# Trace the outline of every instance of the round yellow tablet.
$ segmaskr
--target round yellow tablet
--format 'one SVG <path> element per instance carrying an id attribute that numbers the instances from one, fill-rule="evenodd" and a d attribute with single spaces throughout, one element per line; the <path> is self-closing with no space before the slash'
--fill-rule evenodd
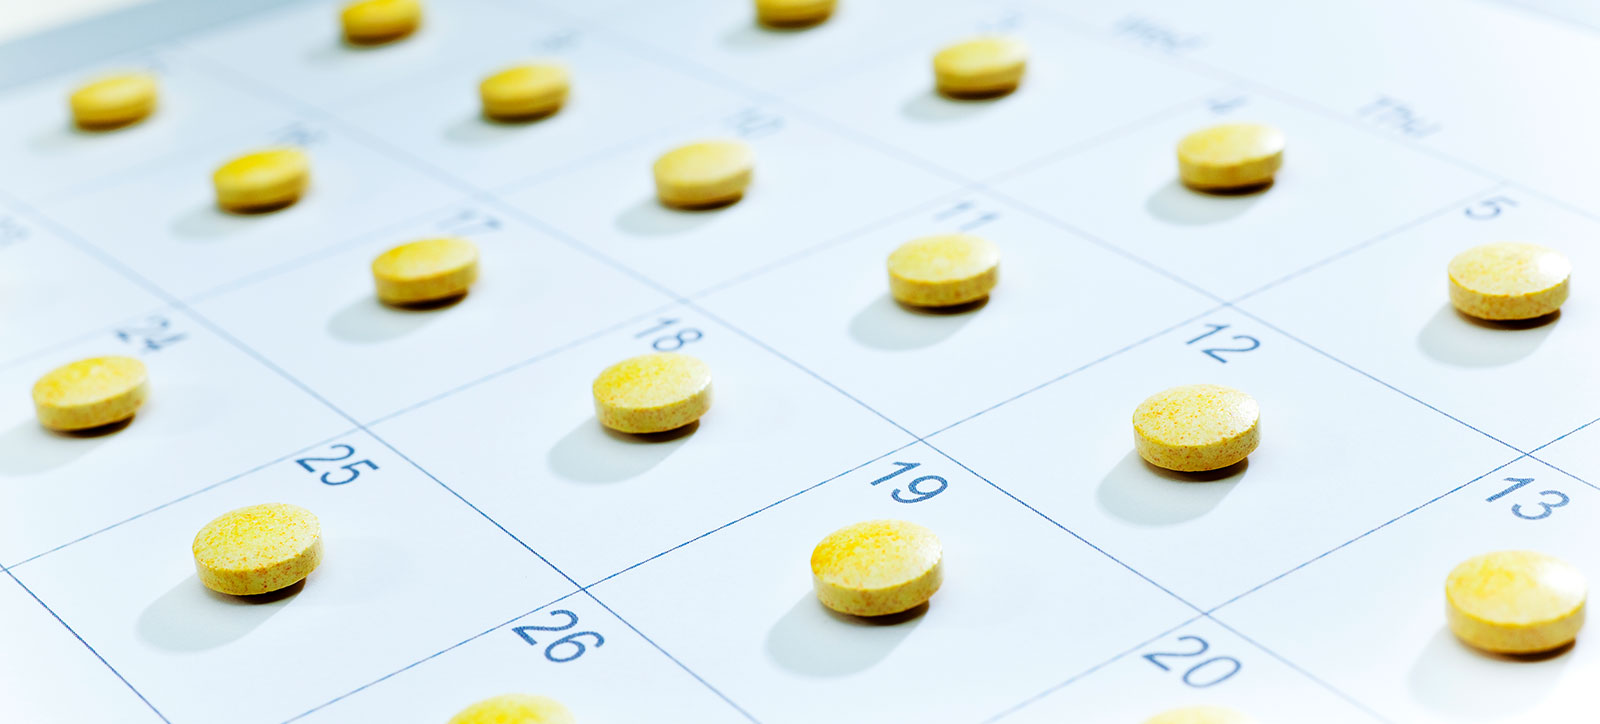
<path id="1" fill-rule="evenodd" d="M 123 356 L 106 356 L 80 360 L 54 369 L 36 382 L 32 392 L 38 420 L 46 428 L 61 431 L 88 430 L 131 419 L 146 400 L 148 388 L 146 367 L 139 359 Z"/>
<path id="2" fill-rule="evenodd" d="M 490 118 L 509 121 L 534 119 L 555 113 L 566 101 L 570 88 L 569 72 L 563 66 L 550 63 L 520 65 L 504 69 L 484 79 L 479 87 L 484 115 Z"/>
<path id="3" fill-rule="evenodd" d="M 282 589 L 305 579 L 320 563 L 323 549 L 318 518 L 308 510 L 291 504 L 271 503 L 246 507 L 228 512 L 206 524 L 195 537 L 192 548 L 200 581 L 209 589 L 229 595 L 255 595 Z"/>
<path id="4" fill-rule="evenodd" d="M 1247 123 L 1234 123 L 1213 126 L 1189 134 L 1178 143 L 1177 152 L 1180 176 L 1184 183 L 1194 189 L 1206 191 L 1226 191 L 1252 188 L 1270 183 L 1282 165 L 1285 142 L 1283 133 L 1270 125 Z"/>
<path id="5" fill-rule="evenodd" d="M 942 94 L 957 98 L 987 97 L 1009 93 L 1019 85 L 1026 67 L 1028 48 L 1022 41 L 1005 37 L 981 37 L 960 42 L 942 49 L 934 56 L 933 63 L 937 87 Z"/>
<path id="6" fill-rule="evenodd" d="M 575 724 L 576 719 L 564 705 L 549 697 L 521 694 L 509 694 L 493 697 L 477 702 L 463 710 L 450 719 L 448 724 Z"/>
<path id="7" fill-rule="evenodd" d="M 1454 257 L 1448 267 L 1450 301 L 1463 314 L 1489 320 L 1515 320 L 1537 318 L 1557 311 L 1568 298 L 1572 263 L 1561 253 L 1539 245 L 1517 242 L 1497 242 L 1474 247 Z"/>
<path id="8" fill-rule="evenodd" d="M 835 0 L 755 0 L 758 21 L 766 25 L 777 27 L 798 27 L 816 24 L 826 20 L 834 11 L 836 4 Z"/>
<path id="9" fill-rule="evenodd" d="M 728 204 L 739 200 L 751 182 L 754 163 L 754 153 L 746 144 L 736 141 L 714 140 L 694 143 L 677 148 L 664 154 L 655 162 L 653 169 L 658 196 L 664 205 L 685 208 L 702 208 Z"/>
<path id="10" fill-rule="evenodd" d="M 1450 628 L 1462 641 L 1485 651 L 1508 654 L 1536 653 L 1560 648 L 1574 641 L 1585 620 L 1586 579 L 1576 568 L 1553 556 L 1527 551 L 1501 551 L 1478 556 L 1466 560 L 1452 570 L 1446 582 L 1447 616 Z"/>
<path id="11" fill-rule="evenodd" d="M 1198 472 L 1224 468 L 1245 459 L 1259 445 L 1259 406 L 1251 396 L 1238 390 L 1212 383 L 1174 387 L 1151 396 L 1138 406 L 1133 415 L 1136 449 L 1143 459 L 1155 466 L 1181 472 Z"/>
<path id="12" fill-rule="evenodd" d="M 422 19 L 422 4 L 417 0 L 362 0 L 346 4 L 340 16 L 344 34 L 347 41 L 353 44 L 364 45 L 385 43 L 402 38 L 412 33 L 420 26 Z"/>
<path id="13" fill-rule="evenodd" d="M 399 245 L 378 256 L 372 263 L 378 298 L 387 304 L 404 305 L 444 300 L 465 295 L 478 277 L 478 248 L 468 240 L 456 238 L 431 238 Z"/>
<path id="14" fill-rule="evenodd" d="M 942 585 L 942 545 L 933 532 L 917 524 L 896 520 L 874 520 L 851 525 L 829 534 L 814 549 L 810 561 L 817 598 L 828 608 L 842 613 L 861 616 L 881 616 L 905 611 L 929 601 Z"/>
<path id="15" fill-rule="evenodd" d="M 1227 708 L 1212 706 L 1192 706 L 1167 711 L 1147 720 L 1144 724 L 1253 724 L 1254 720 L 1243 714 Z"/>
<path id="16" fill-rule="evenodd" d="M 144 119 L 156 109 L 158 98 L 158 86 L 156 78 L 149 73 L 131 72 L 103 77 L 81 86 L 70 95 L 69 104 L 76 124 L 84 129 L 101 130 L 126 126 Z"/>
<path id="17" fill-rule="evenodd" d="M 293 204 L 302 196 L 308 186 L 310 170 L 308 157 L 300 150 L 289 148 L 276 148 L 245 154 L 225 163 L 213 173 L 218 205 L 224 210 L 241 213 L 250 213 L 274 210 Z"/>
<path id="18" fill-rule="evenodd" d="M 908 305 L 928 307 L 944 307 L 973 302 L 987 297 L 998 282 L 999 251 L 993 243 L 981 237 L 969 234 L 950 234 L 919 238 L 905 243 L 888 256 L 888 268 L 891 294 L 899 301 Z"/>
<path id="19" fill-rule="evenodd" d="M 597 419 L 605 427 L 625 433 L 653 433 L 678 429 L 696 421 L 710 409 L 712 395 L 711 373 L 708 366 L 699 359 L 680 353 L 651 353 L 627 359 L 603 370 L 593 383 Z"/>

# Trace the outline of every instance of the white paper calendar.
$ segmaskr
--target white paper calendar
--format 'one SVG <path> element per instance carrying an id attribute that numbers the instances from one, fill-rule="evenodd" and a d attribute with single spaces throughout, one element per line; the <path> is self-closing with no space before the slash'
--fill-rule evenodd
<path id="1" fill-rule="evenodd" d="M 429 0 L 423 29 L 401 42 L 364 49 L 340 42 L 337 3 L 168 0 L 0 47 L 0 721 L 17 722 L 444 722 L 472 702 L 505 692 L 549 695 L 592 722 L 1138 722 L 1179 705 L 1223 704 L 1265 723 L 1585 723 L 1600 717 L 1600 641 L 1527 661 L 1477 653 L 1446 628 L 1443 578 L 1463 558 L 1505 548 L 1549 552 L 1600 581 L 1600 289 L 1600 133 L 1600 36 L 1577 5 L 1431 0 L 1404 2 L 843 0 L 828 22 L 803 30 L 764 30 L 744 0 Z M 926 607 L 884 622 L 832 614 L 816 601 L 807 558 L 829 531 L 876 517 L 914 520 L 944 542 L 945 585 Z M 321 518 L 326 558 L 302 587 L 252 600 L 213 594 L 197 581 L 190 541 L 220 513 L 265 501 L 300 504 Z M 1166 387 L 1203 381 L 1241 388 L 1260 401 L 1263 443 L 1247 462 L 1216 475 L 1165 474 L 1134 453 L 1129 417 L 1140 401 Z M 1477 323 L 1453 311 L 1444 266 L 1466 247 L 1499 240 L 1539 242 L 1571 257 L 1578 281 L 1557 318 L 1520 326 Z M 596 423 L 590 383 L 607 364 L 652 350 L 692 353 L 712 367 L 716 403 L 692 431 L 640 440 Z M 1001 282 L 987 302 L 953 315 L 915 312 L 889 297 L 884 257 L 907 239 L 951 230 L 983 234 L 1002 250 Z M 127 427 L 94 437 L 54 434 L 38 425 L 28 390 L 49 369 L 103 353 L 139 356 L 150 371 L 150 400 Z M 1289 140 L 1282 172 L 1264 192 L 1199 195 L 1177 181 L 1173 145 L 1188 131 L 1236 119 L 1277 125 Z M 376 301 L 369 262 L 394 244 L 441 234 L 467 237 L 482 250 L 481 280 L 460 303 L 418 312 Z M 677 212 L 656 202 L 649 165 L 666 149 L 700 138 L 739 138 L 755 149 L 755 182 L 737 205 Z M 305 148 L 314 180 L 301 202 L 272 214 L 233 216 L 216 208 L 210 172 L 237 153 L 283 143 Z M 978 33 L 1013 34 L 1032 49 L 1023 86 L 1003 98 L 956 102 L 934 93 L 930 57 L 943 44 Z M 572 71 L 572 97 L 557 115 L 517 125 L 484 120 L 476 83 L 494 70 L 527 58 L 557 59 Z M 111 69 L 148 69 L 161 79 L 161 108 L 142 124 L 98 134 L 73 129 L 64 98 L 84 80 Z"/>

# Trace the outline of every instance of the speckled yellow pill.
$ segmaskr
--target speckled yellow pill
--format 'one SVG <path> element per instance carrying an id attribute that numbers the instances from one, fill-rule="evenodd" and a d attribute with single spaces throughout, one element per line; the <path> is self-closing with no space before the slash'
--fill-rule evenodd
<path id="1" fill-rule="evenodd" d="M 85 129 L 98 130 L 127 126 L 144 119 L 154 112 L 158 102 L 158 83 L 153 75 L 141 71 L 111 75 L 94 80 L 76 89 L 68 98 L 75 124 Z"/>
<path id="2" fill-rule="evenodd" d="M 1449 293 L 1452 304 L 1465 315 L 1490 320 L 1516 320 L 1536 318 L 1556 312 L 1568 298 L 1572 265 L 1566 256 L 1554 250 L 1534 244 L 1517 242 L 1497 242 L 1471 248 L 1453 257 L 1448 267 Z"/>
<path id="3" fill-rule="evenodd" d="M 758 21 L 766 25 L 777 27 L 798 27 L 807 26 L 823 22 L 832 14 L 836 6 L 835 0 L 755 0 Z"/>
<path id="4" fill-rule="evenodd" d="M 148 394 L 147 372 L 144 364 L 138 359 L 122 356 L 107 356 L 80 360 L 57 368 L 43 376 L 36 382 L 32 392 L 38 420 L 46 428 L 61 431 L 88 430 L 128 420 L 140 409 Z"/>
<path id="5" fill-rule="evenodd" d="M 1482 650 L 1506 654 L 1526 654 L 1553 650 L 1573 642 L 1584 623 L 1587 589 L 1585 577 L 1576 568 L 1553 556 L 1527 551 L 1501 551 L 1469 558 L 1451 571 L 1446 582 L 1447 616 L 1450 628 L 1461 640 Z"/>
<path id="6" fill-rule="evenodd" d="M 941 93 L 955 98 L 988 97 L 1012 92 L 1020 83 L 1026 68 L 1028 49 L 1022 41 L 1005 37 L 981 37 L 953 44 L 941 50 L 934 56 L 933 63 L 937 88 Z"/>
<path id="7" fill-rule="evenodd" d="M 903 612 L 929 601 L 943 583 L 942 546 L 934 532 L 922 526 L 901 520 L 874 520 L 851 525 L 829 534 L 814 548 L 811 559 L 814 587 L 819 601 L 832 610 L 857 616 L 879 616 Z"/>
<path id="8" fill-rule="evenodd" d="M 1214 706 L 1192 706 L 1167 711 L 1147 720 L 1144 724 L 1254 724 L 1254 719 L 1232 709 Z"/>
<path id="9" fill-rule="evenodd" d="M 678 429 L 696 421 L 709 410 L 712 398 L 711 370 L 702 360 L 680 353 L 652 353 L 631 358 L 608 367 L 594 380 L 593 387 L 597 418 L 604 427 L 627 433 L 653 433 Z"/>
<path id="10" fill-rule="evenodd" d="M 1245 459 L 1259 445 L 1259 406 L 1251 396 L 1239 390 L 1212 384 L 1198 384 L 1170 388 L 1148 398 L 1137 407 L 1133 415 L 1136 450 L 1143 459 L 1155 466 L 1181 472 L 1199 472 L 1224 468 Z"/>
<path id="11" fill-rule="evenodd" d="M 564 705 L 550 697 L 522 694 L 507 694 L 486 699 L 473 704 L 451 718 L 447 724 L 575 724 L 576 719 Z"/>
<path id="12" fill-rule="evenodd" d="M 891 294 L 899 301 L 909 305 L 927 307 L 945 307 L 973 302 L 987 297 L 998 283 L 999 249 L 985 238 L 969 234 L 949 234 L 919 238 L 905 243 L 888 256 L 888 268 Z"/>
<path id="13" fill-rule="evenodd" d="M 513 66 L 494 73 L 483 80 L 479 87 L 483 114 L 489 118 L 507 121 L 526 120 L 548 116 L 561 108 L 567 99 L 570 89 L 570 77 L 566 67 L 551 63 L 539 63 Z"/>
<path id="14" fill-rule="evenodd" d="M 352 44 L 365 45 L 385 43 L 400 39 L 414 32 L 421 24 L 423 12 L 420 0 L 361 0 L 346 5 L 341 12 L 341 22 L 345 39 Z"/>
<path id="15" fill-rule="evenodd" d="M 729 204 L 741 199 L 752 179 L 755 155 L 748 145 L 737 141 L 713 140 L 688 144 L 663 154 L 654 164 L 653 170 L 658 196 L 662 204 L 683 208 L 702 208 Z"/>
<path id="16" fill-rule="evenodd" d="M 218 204 L 224 210 L 241 213 L 269 211 L 291 205 L 303 195 L 309 183 L 310 171 L 309 159 L 302 151 L 290 148 L 276 148 L 245 154 L 225 163 L 214 172 L 213 178 Z"/>
<path id="17" fill-rule="evenodd" d="M 225 513 L 207 524 L 197 533 L 192 545 L 198 576 L 206 588 L 229 595 L 255 595 L 279 590 L 305 579 L 320 563 L 323 550 L 319 520 L 309 510 L 290 504 L 271 503 L 245 507 Z"/>
<path id="18" fill-rule="evenodd" d="M 478 277 L 478 248 L 468 240 L 456 238 L 431 238 L 399 245 L 383 253 L 371 263 L 378 298 L 386 304 L 405 305 L 445 300 L 465 295 Z"/>
<path id="19" fill-rule="evenodd" d="M 1224 191 L 1246 189 L 1261 186 L 1271 182 L 1282 165 L 1286 138 L 1280 130 L 1269 125 L 1249 123 L 1233 123 L 1213 126 L 1188 134 L 1176 145 L 1180 177 L 1191 188 L 1206 191 Z"/>

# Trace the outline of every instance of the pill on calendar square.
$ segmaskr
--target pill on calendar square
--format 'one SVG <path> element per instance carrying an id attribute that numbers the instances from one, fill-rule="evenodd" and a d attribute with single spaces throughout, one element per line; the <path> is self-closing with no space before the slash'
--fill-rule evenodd
<path id="1" fill-rule="evenodd" d="M 1450 629 L 1463 641 L 1484 651 L 1505 654 L 1532 654 L 1558 649 L 1573 642 L 1584 624 L 1587 590 L 1585 576 L 1573 566 L 1555 557 L 1530 551 L 1499 551 L 1469 558 L 1451 570 L 1446 582 L 1447 618 Z"/>
<path id="2" fill-rule="evenodd" d="M 693 209 L 720 206 L 739 201 L 751 182 L 755 158 L 752 149 L 740 141 L 712 140 L 693 143 L 672 150 L 659 157 L 653 168 L 658 197 L 663 204 L 674 207 Z"/>
<path id="3" fill-rule="evenodd" d="M 206 588 L 229 595 L 257 595 L 283 589 L 305 579 L 321 562 L 323 547 L 319 520 L 310 511 L 292 504 L 270 503 L 245 507 L 228 512 L 207 523 L 196 535 L 192 548 L 198 576 Z"/>
<path id="4" fill-rule="evenodd" d="M 133 417 L 147 399 L 148 387 L 146 367 L 139 359 L 123 356 L 103 356 L 76 361 L 57 368 L 41 377 L 34 386 L 32 392 L 37 418 L 42 426 L 57 431 L 89 430 L 125 421 Z"/>
<path id="5" fill-rule="evenodd" d="M 378 298 L 384 303 L 401 306 L 441 301 L 465 295 L 477 279 L 479 254 L 476 245 L 464 239 L 447 237 L 418 240 L 394 247 L 375 258 L 371 266 Z"/>
<path id="6" fill-rule="evenodd" d="M 997 246 L 985 238 L 970 234 L 947 234 L 918 238 L 905 243 L 890 254 L 887 262 L 891 294 L 897 300 L 907 305 L 938 308 L 965 304 L 986 298 L 998 283 L 999 252 Z"/>
<path id="7" fill-rule="evenodd" d="M 1455 256 L 1448 265 L 1449 293 L 1452 304 L 1465 315 L 1488 320 L 1517 320 L 1537 318 L 1556 312 L 1568 298 L 1572 264 L 1563 253 L 1535 244 L 1518 242 L 1497 242 L 1474 247 Z"/>
<path id="8" fill-rule="evenodd" d="M 1197 384 L 1170 388 L 1147 398 L 1135 410 L 1133 416 L 1136 450 L 1144 460 L 1157 467 L 1180 472 L 1200 472 L 1224 468 L 1243 460 L 1259 446 L 1259 406 L 1251 396 L 1239 390 L 1215 384 Z"/>
<path id="9" fill-rule="evenodd" d="M 341 23 L 346 41 L 358 45 L 380 44 L 400 39 L 414 32 L 421 24 L 423 12 L 420 0 L 360 0 L 346 5 L 341 12 Z"/>
<path id="10" fill-rule="evenodd" d="M 105 76 L 84 84 L 70 94 L 69 103 L 76 126 L 91 130 L 105 130 L 123 127 L 140 121 L 152 114 L 158 103 L 158 82 L 153 74 L 142 72 L 128 72 Z"/>
<path id="11" fill-rule="evenodd" d="M 945 47 L 934 56 L 933 63 L 937 88 L 944 95 L 960 99 L 993 97 L 1011 92 L 1020 84 L 1027 65 L 1028 48 L 1022 41 L 1007 37 L 992 36 L 970 39 Z"/>
<path id="12" fill-rule="evenodd" d="M 711 408 L 712 384 L 710 369 L 703 361 L 682 353 L 670 352 L 645 354 L 622 361 L 604 369 L 594 381 L 592 387 L 598 421 L 605 427 L 621 432 L 638 434 L 664 432 L 684 427 L 700 419 Z"/>
<path id="13" fill-rule="evenodd" d="M 758 21 L 765 25 L 783 28 L 808 26 L 820 23 L 825 20 L 834 12 L 836 5 L 835 0 L 755 0 Z"/>
<path id="14" fill-rule="evenodd" d="M 309 158 L 300 150 L 289 148 L 275 148 L 250 153 L 237 157 L 220 166 L 213 174 L 217 203 L 223 210 L 239 213 L 258 213 L 279 209 L 293 204 L 303 195 L 309 183 L 310 173 Z"/>
<path id="15" fill-rule="evenodd" d="M 1187 186 L 1200 191 L 1237 191 L 1261 187 L 1271 182 L 1282 165 L 1286 141 L 1283 133 L 1273 126 L 1253 123 L 1230 123 L 1213 126 L 1193 132 L 1181 139 L 1177 146 L 1180 177 Z"/>
<path id="16" fill-rule="evenodd" d="M 479 87 L 483 113 L 489 118 L 505 121 L 531 120 L 553 114 L 563 106 L 570 91 L 570 77 L 566 68 L 553 62 L 518 65 L 501 70 L 482 80 Z"/>
<path id="17" fill-rule="evenodd" d="M 451 718 L 447 724 L 575 724 L 576 719 L 566 707 L 558 701 L 549 697 L 523 694 L 508 694 L 493 697 L 474 703 Z"/>
<path id="18" fill-rule="evenodd" d="M 929 601 L 943 583 L 942 544 L 932 531 L 918 524 L 897 520 L 872 520 L 848 526 L 831 533 L 815 546 L 810 560 L 816 596 L 823 605 L 841 613 L 862 616 L 883 616 L 907 611 Z"/>
<path id="19" fill-rule="evenodd" d="M 1146 720 L 1145 724 L 1253 724 L 1254 720 L 1243 714 L 1231 709 L 1215 706 L 1191 706 L 1167 711 Z"/>

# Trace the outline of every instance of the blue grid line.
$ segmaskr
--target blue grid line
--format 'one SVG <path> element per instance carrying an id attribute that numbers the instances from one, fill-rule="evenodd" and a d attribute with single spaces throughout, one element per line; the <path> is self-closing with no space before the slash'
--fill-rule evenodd
<path id="1" fill-rule="evenodd" d="M 78 335 L 71 338 L 54 342 L 0 362 L 0 370 L 8 369 L 48 355 L 54 354 L 102 336 L 113 335 L 121 324 L 125 324 L 128 318 L 102 326 L 93 331 Z M 132 318 L 140 318 L 152 315 L 158 315 L 172 310 L 172 306 L 164 304 Z"/>
<path id="2" fill-rule="evenodd" d="M 359 428 L 352 427 L 332 436 L 237 473 L 144 511 L 30 556 L 8 566 L 0 566 L 0 568 L 16 569 L 35 560 L 132 522 L 176 504 L 288 460 L 304 452 L 332 441 L 358 432 Z"/>
<path id="3" fill-rule="evenodd" d="M 283 724 L 287 724 L 307 717 L 321 710 L 445 654 L 488 635 L 540 611 L 581 593 L 581 589 L 569 592 L 529 611 L 525 612 L 420 659 L 316 706 L 284 721 Z"/>
<path id="4" fill-rule="evenodd" d="M 1177 624 L 1076 674 L 981 722 L 981 724 L 992 724 L 1008 717 L 1048 697 L 1058 691 L 1130 655 L 1171 634 L 1205 618 L 1205 614 L 1197 614 Z"/>
<path id="5" fill-rule="evenodd" d="M 47 604 L 30 588 L 8 569 L 3 569 L 4 573 L 44 609 L 92 654 L 158 717 L 164 722 L 171 724 L 170 720 L 151 702 L 125 677 L 52 608 Z"/>
<path id="6" fill-rule="evenodd" d="M 1268 655 L 1314 682 L 1375 719 L 1386 724 L 1394 724 L 1393 720 L 1384 716 L 1307 670 L 1272 649 L 1265 646 L 1223 621 L 1207 614 L 1207 618 L 1257 649 Z"/>

